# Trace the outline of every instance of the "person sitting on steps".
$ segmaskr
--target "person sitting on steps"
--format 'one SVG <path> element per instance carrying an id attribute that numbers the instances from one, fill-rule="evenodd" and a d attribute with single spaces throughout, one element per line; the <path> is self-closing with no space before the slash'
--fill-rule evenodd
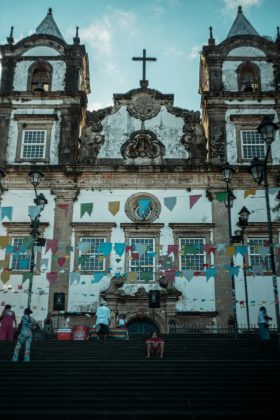
<path id="1" fill-rule="evenodd" d="M 159 337 L 158 336 L 156 331 L 152 331 L 151 335 L 146 342 L 146 347 L 147 353 L 146 358 L 150 358 L 151 354 L 156 354 L 160 356 L 160 358 L 163 358 L 165 344 L 163 340 Z"/>

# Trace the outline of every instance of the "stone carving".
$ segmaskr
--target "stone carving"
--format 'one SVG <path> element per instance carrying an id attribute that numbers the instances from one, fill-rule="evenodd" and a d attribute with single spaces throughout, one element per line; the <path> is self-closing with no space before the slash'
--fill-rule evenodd
<path id="1" fill-rule="evenodd" d="M 127 200 L 125 204 L 125 212 L 128 218 L 135 223 L 139 222 L 144 223 L 151 223 L 158 218 L 161 211 L 161 206 L 160 202 L 154 195 L 147 193 L 140 193 L 142 192 L 131 195 Z M 139 199 L 149 199 L 150 203 L 149 207 L 145 211 L 145 215 L 139 215 Z"/>
<path id="2" fill-rule="evenodd" d="M 105 140 L 104 135 L 101 134 L 95 131 L 94 132 L 93 126 L 90 126 L 85 129 L 81 138 L 80 147 L 80 162 L 83 164 L 94 164 L 101 147 Z"/>
<path id="3" fill-rule="evenodd" d="M 148 294 L 144 287 L 139 287 L 135 294 L 135 297 L 142 298 L 147 298 Z"/>
<path id="4" fill-rule="evenodd" d="M 160 103 L 156 102 L 155 101 L 154 99 L 150 94 L 146 93 L 139 93 L 141 94 L 135 96 L 132 101 L 132 103 L 128 104 L 127 109 L 130 115 L 134 117 L 143 121 L 149 119 L 153 118 L 155 116 L 159 113 L 161 107 Z"/>
<path id="5" fill-rule="evenodd" d="M 130 139 L 125 142 L 121 147 L 121 153 L 124 158 L 129 158 L 133 159 L 140 158 L 147 158 L 154 159 L 160 156 L 164 156 L 165 152 L 165 146 L 159 141 L 154 133 L 148 130 L 140 130 L 131 134 Z"/>
<path id="6" fill-rule="evenodd" d="M 184 134 L 181 139 L 181 143 L 183 144 L 190 155 L 191 164 L 196 165 L 205 163 L 207 156 L 207 146 L 206 148 L 207 140 L 204 131 L 203 127 L 198 123 L 194 124 L 185 124 L 183 128 Z"/>
<path id="7" fill-rule="evenodd" d="M 215 91 L 219 91 L 223 90 L 223 84 L 221 78 L 221 71 L 219 70 L 212 70 L 210 74 L 211 81 L 210 88 L 210 89 Z"/>
<path id="8" fill-rule="evenodd" d="M 216 126 L 212 127 L 210 140 L 211 138 L 211 159 L 218 159 L 220 163 L 225 161 L 225 131 L 224 127 L 214 125 Z"/>

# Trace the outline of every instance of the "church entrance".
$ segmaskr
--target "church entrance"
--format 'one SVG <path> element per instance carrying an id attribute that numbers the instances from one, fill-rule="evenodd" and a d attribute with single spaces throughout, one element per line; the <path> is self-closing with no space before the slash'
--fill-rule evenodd
<path id="1" fill-rule="evenodd" d="M 140 334 L 149 335 L 152 331 L 156 331 L 158 333 L 160 332 L 158 327 L 154 321 L 148 318 L 143 317 L 133 318 L 130 322 L 128 322 L 127 326 L 129 334 Z"/>

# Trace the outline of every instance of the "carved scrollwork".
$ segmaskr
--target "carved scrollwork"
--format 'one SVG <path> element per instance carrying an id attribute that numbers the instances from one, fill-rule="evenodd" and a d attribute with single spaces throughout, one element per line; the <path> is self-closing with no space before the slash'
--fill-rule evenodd
<path id="1" fill-rule="evenodd" d="M 104 135 L 103 135 L 98 132 L 94 131 L 93 125 L 85 129 L 81 138 L 80 149 L 80 162 L 83 164 L 94 164 L 95 162 L 100 149 L 105 140 Z"/>
<path id="2" fill-rule="evenodd" d="M 207 156 L 207 151 L 206 144 L 207 142 L 204 130 L 200 123 L 190 124 L 186 123 L 183 128 L 184 134 L 181 139 L 181 143 L 184 145 L 190 156 L 191 163 L 194 165 L 197 165 L 205 163 Z"/>
<path id="3" fill-rule="evenodd" d="M 155 159 L 160 156 L 165 156 L 165 146 L 159 141 L 154 133 L 148 130 L 140 130 L 131 134 L 130 139 L 125 142 L 121 147 L 121 153 L 124 158 L 136 159 L 137 158 L 146 158 Z"/>

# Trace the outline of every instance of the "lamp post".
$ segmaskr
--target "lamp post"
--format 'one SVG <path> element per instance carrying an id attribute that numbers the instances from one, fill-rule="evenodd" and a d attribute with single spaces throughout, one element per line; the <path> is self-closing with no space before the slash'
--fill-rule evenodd
<path id="1" fill-rule="evenodd" d="M 35 193 L 35 197 L 34 202 L 37 207 L 37 211 L 32 215 L 30 215 L 31 223 L 30 221 L 31 232 L 30 232 L 33 239 L 32 247 L 31 247 L 30 270 L 31 276 L 29 280 L 28 297 L 28 309 L 31 305 L 33 282 L 33 275 L 35 264 L 35 246 L 44 246 L 45 242 L 45 239 L 39 238 L 40 234 L 39 230 L 41 213 L 47 203 L 48 203 L 45 197 L 42 193 L 38 194 L 37 191 L 37 187 L 40 183 L 43 175 L 40 171 L 35 168 L 29 173 L 30 181 L 34 188 Z"/>
<path id="2" fill-rule="evenodd" d="M 228 219 L 229 239 L 231 246 L 233 242 L 232 234 L 231 211 L 233 203 L 236 198 L 233 193 L 229 186 L 235 171 L 227 161 L 226 164 L 222 166 L 221 170 L 223 181 L 226 182 L 227 190 L 227 197 L 224 203 L 227 209 L 228 215 Z M 236 340 L 238 336 L 238 330 L 236 310 L 235 284 L 234 274 L 231 277 L 232 299 L 233 305 L 234 331 Z M 231 258 L 231 265 L 233 268 L 233 258 Z"/>
<path id="3" fill-rule="evenodd" d="M 2 195 L 5 191 L 4 186 L 3 188 L 2 181 L 5 176 L 6 176 L 4 172 L 0 169 L 0 204 L 1 202 L 1 197 Z"/>
<path id="4" fill-rule="evenodd" d="M 271 145 L 275 139 L 276 132 L 279 128 L 269 117 L 265 117 L 260 125 L 256 130 L 262 135 L 263 139 L 267 146 L 266 155 L 264 160 L 261 160 L 257 157 L 254 158 L 251 164 L 250 170 L 254 180 L 260 185 L 264 182 L 265 194 L 266 208 L 267 218 L 267 222 L 269 239 L 270 257 L 272 274 L 274 297 L 275 308 L 276 316 L 276 322 L 278 337 L 280 340 L 280 323 L 279 310 L 278 293 L 277 280 L 275 258 L 273 242 L 273 235 L 270 208 L 269 189 L 267 171 L 267 162 L 271 149 Z"/>
<path id="5" fill-rule="evenodd" d="M 238 226 L 241 228 L 240 231 L 239 237 L 241 241 L 242 245 L 244 245 L 244 233 L 245 229 L 248 225 L 249 215 L 251 214 L 249 210 L 244 206 L 243 207 L 239 213 L 239 217 Z M 247 324 L 248 332 L 250 332 L 250 324 L 249 307 L 248 290 L 247 285 L 246 264 L 246 260 L 244 254 L 243 257 L 243 268 L 244 286 L 245 292 L 246 310 Z"/>

